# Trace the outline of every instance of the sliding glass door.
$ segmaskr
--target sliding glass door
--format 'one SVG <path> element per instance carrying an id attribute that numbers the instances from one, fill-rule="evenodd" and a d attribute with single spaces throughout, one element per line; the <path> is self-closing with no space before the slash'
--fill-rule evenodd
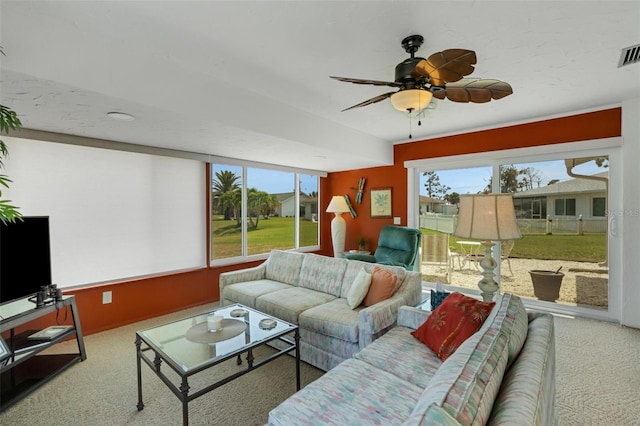
<path id="1" fill-rule="evenodd" d="M 463 161 L 425 160 L 413 169 L 413 206 L 416 221 L 425 237 L 422 254 L 421 271 L 427 283 L 443 282 L 455 289 L 475 291 L 482 276 L 479 260 L 481 249 L 478 241 L 461 240 L 454 235 L 458 209 L 457 202 L 460 195 L 492 192 L 511 193 L 522 239 L 495 245 L 493 255 L 498 265 L 495 279 L 502 291 L 516 294 L 533 303 L 556 311 L 589 310 L 597 317 L 609 315 L 611 295 L 619 294 L 619 288 L 610 288 L 610 221 L 616 210 L 611 208 L 612 189 L 619 174 L 609 149 L 539 154 L 540 150 L 526 156 L 526 150 L 517 150 L 524 155 L 471 159 Z M 435 260 L 428 251 L 435 248 L 425 246 L 430 234 L 445 234 L 448 241 L 447 255 Z M 619 194 L 615 190 L 612 197 L 618 200 Z M 621 270 L 616 270 L 611 273 L 619 277 Z"/>
<path id="2" fill-rule="evenodd" d="M 502 268 L 501 285 L 503 291 L 541 300 L 596 309 L 608 309 L 608 282 L 609 268 L 607 262 L 608 240 L 606 210 L 606 202 L 608 198 L 609 164 L 607 155 L 593 157 L 571 158 L 567 157 L 548 161 L 500 164 L 501 191 L 513 193 L 516 216 L 524 238 L 515 242 L 509 254 L 503 252 L 503 261 L 508 263 L 509 269 Z"/>

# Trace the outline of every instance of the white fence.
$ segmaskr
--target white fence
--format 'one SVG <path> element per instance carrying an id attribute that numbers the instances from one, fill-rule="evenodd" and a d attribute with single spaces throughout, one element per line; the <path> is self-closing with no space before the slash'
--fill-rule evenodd
<path id="1" fill-rule="evenodd" d="M 420 215 L 420 228 L 424 228 L 434 230 L 445 233 L 453 234 L 457 220 L 457 215 L 445 215 L 434 213 L 428 213 L 426 214 Z"/>
<path id="2" fill-rule="evenodd" d="M 603 234 L 607 232 L 607 218 L 587 219 L 581 217 L 573 218 L 550 218 L 545 219 L 517 219 L 520 230 L 523 235 L 548 234 L 583 234 L 588 233 L 599 234 Z M 453 234 L 457 220 L 457 215 L 445 215 L 434 213 L 428 213 L 419 216 L 420 227 L 450 234 Z"/>

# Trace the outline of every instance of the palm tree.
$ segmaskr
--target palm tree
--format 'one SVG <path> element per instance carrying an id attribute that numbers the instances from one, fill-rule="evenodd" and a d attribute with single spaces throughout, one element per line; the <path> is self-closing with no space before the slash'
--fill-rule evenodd
<path id="1" fill-rule="evenodd" d="M 238 196 L 241 190 L 240 184 L 241 178 L 231 171 L 227 170 L 223 170 L 215 173 L 216 178 L 212 181 L 212 187 L 213 209 L 224 213 L 224 220 L 231 220 L 231 215 L 236 213 L 237 204 Z"/>
<path id="2" fill-rule="evenodd" d="M 260 213 L 264 216 L 268 215 L 274 206 L 275 206 L 276 198 L 266 192 L 258 190 L 254 188 L 250 188 L 248 191 L 247 205 L 248 203 L 248 215 L 249 225 L 254 229 L 258 227 Z M 252 220 L 254 215 L 256 218 L 255 222 Z"/>
<path id="3" fill-rule="evenodd" d="M 17 130 L 22 124 L 14 111 L 4 105 L 0 105 L 0 130 L 6 133 L 10 130 Z M 0 220 L 4 223 L 15 222 L 17 218 L 20 221 L 22 216 L 16 206 L 9 204 L 11 200 L 0 200 Z M 0 170 L 4 165 L 2 160 L 8 156 L 8 149 L 5 143 L 0 139 Z M 12 182 L 7 175 L 0 174 L 0 196 L 2 196 L 2 187 L 9 188 L 9 183 Z"/>
<path id="4" fill-rule="evenodd" d="M 22 124 L 15 111 L 3 105 L 0 105 L 0 128 L 3 132 L 8 133 L 9 129 L 14 130 L 21 128 Z M 9 204 L 10 200 L 0 200 L 0 220 L 4 223 L 15 222 L 17 218 L 20 221 L 22 216 L 16 206 Z M 8 150 L 6 144 L 0 139 L 0 170 L 4 165 L 2 160 L 8 156 Z M 0 187 L 8 188 L 11 181 L 7 175 L 0 175 Z M 0 46 L 0 54 L 4 56 L 5 55 L 2 46 Z M 2 188 L 0 188 L 0 197 L 2 194 Z"/>

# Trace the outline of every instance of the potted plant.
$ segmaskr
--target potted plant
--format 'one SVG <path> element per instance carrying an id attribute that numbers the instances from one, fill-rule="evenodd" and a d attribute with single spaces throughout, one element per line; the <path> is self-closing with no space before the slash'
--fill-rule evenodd
<path id="1" fill-rule="evenodd" d="M 15 112 L 1 104 L 0 106 L 0 130 L 7 133 L 9 129 L 15 130 L 22 125 Z M 9 200 L 0 199 L 0 219 L 3 223 L 14 222 L 22 216 L 18 211 L 16 206 L 11 205 Z M 8 149 L 4 142 L 0 139 L 0 169 L 4 167 L 3 160 L 8 154 Z M 0 174 L 0 198 L 2 195 L 2 187 L 8 188 L 11 181 L 7 175 Z"/>
<path id="2" fill-rule="evenodd" d="M 0 131 L 7 133 L 11 130 L 17 130 L 22 124 L 14 111 L 4 105 L 0 105 Z M 10 204 L 10 200 L 4 200 L 0 198 L 0 217 L 0 221 L 4 223 L 13 222 L 17 219 L 21 219 L 21 214 L 18 212 L 17 207 Z M 0 170 L 4 165 L 2 160 L 8 156 L 8 149 L 4 142 L 0 139 Z M 2 187 L 8 188 L 10 180 L 7 175 L 0 174 L 0 197 L 2 196 Z M 4 56 L 4 53 L 0 45 L 0 53 Z"/>
<path id="3" fill-rule="evenodd" d="M 364 237 L 360 237 L 357 242 L 358 244 L 358 250 L 361 251 L 366 251 L 366 244 L 367 242 L 365 238 Z"/>

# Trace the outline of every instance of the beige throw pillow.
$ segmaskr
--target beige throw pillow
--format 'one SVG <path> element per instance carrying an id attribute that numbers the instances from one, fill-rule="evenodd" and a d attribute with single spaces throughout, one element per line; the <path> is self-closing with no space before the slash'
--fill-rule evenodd
<path id="1" fill-rule="evenodd" d="M 367 273 L 363 267 L 359 272 L 347 293 L 346 298 L 349 306 L 352 310 L 358 307 L 364 299 L 368 292 L 371 282 L 371 274 Z"/>

